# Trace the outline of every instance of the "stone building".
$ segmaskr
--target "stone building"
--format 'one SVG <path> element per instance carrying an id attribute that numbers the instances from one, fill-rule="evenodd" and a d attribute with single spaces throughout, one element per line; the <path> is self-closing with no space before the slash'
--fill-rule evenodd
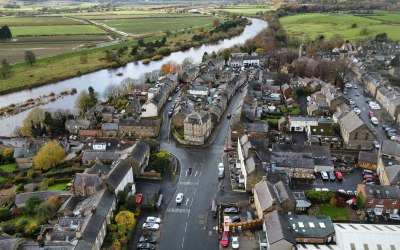
<path id="1" fill-rule="evenodd" d="M 184 121 L 184 139 L 189 142 L 193 144 L 201 145 L 205 143 L 206 140 L 211 133 L 212 128 L 211 117 L 209 113 L 205 111 L 201 111 L 197 112 L 193 112 L 187 116 L 185 120 Z"/>

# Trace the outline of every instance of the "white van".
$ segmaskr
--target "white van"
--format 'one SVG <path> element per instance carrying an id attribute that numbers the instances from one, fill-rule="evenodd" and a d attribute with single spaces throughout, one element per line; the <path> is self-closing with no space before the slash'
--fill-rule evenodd
<path id="1" fill-rule="evenodd" d="M 371 118 L 371 123 L 376 126 L 380 123 L 379 122 L 377 118 L 375 117 L 371 117 L 370 120 Z"/>
<path id="2" fill-rule="evenodd" d="M 224 166 L 223 163 L 220 162 L 218 165 L 218 169 L 219 171 L 223 171 L 224 170 Z"/>

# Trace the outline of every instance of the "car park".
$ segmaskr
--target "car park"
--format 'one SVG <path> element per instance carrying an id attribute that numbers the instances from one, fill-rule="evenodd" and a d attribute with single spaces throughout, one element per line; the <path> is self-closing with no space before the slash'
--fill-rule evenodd
<path id="1" fill-rule="evenodd" d="M 150 236 L 146 237 L 142 235 L 139 240 L 139 243 L 148 243 L 155 244 L 157 241 L 157 237 L 153 236 Z"/>
<path id="2" fill-rule="evenodd" d="M 142 249 L 153 250 L 155 249 L 155 245 L 150 243 L 140 243 L 137 245 L 137 249 Z"/>
<path id="3" fill-rule="evenodd" d="M 400 221 L 400 215 L 398 214 L 390 214 L 389 217 L 390 220 L 395 221 Z"/>
<path id="4" fill-rule="evenodd" d="M 183 200 L 184 195 L 182 194 L 184 193 L 178 193 L 176 197 L 176 202 L 177 204 L 181 204 Z"/>
<path id="5" fill-rule="evenodd" d="M 330 181 L 335 181 L 336 179 L 335 173 L 333 172 L 329 172 L 329 177 Z"/>
<path id="6" fill-rule="evenodd" d="M 343 174 L 339 171 L 337 171 L 335 172 L 336 178 L 338 181 L 342 181 L 343 179 Z"/>
<path id="7" fill-rule="evenodd" d="M 159 223 L 157 224 L 161 223 L 161 219 L 157 217 L 150 216 L 146 218 L 146 222 L 149 223 Z"/>
<path id="8" fill-rule="evenodd" d="M 157 231 L 159 228 L 159 224 L 155 223 L 144 223 L 142 227 L 142 229 L 147 230 L 153 231 Z"/>
<path id="9" fill-rule="evenodd" d="M 239 249 L 240 245 L 239 242 L 239 238 L 238 236 L 234 236 L 233 238 L 232 236 L 232 241 L 231 243 L 232 249 Z"/>
<path id="10" fill-rule="evenodd" d="M 224 211 L 224 213 L 228 214 L 231 213 L 239 213 L 239 208 L 233 207 L 228 207 L 230 208 L 225 208 Z"/>
<path id="11" fill-rule="evenodd" d="M 223 231 L 223 232 L 221 236 L 220 243 L 222 247 L 225 247 L 229 245 L 229 232 L 227 231 Z"/>
<path id="12" fill-rule="evenodd" d="M 323 171 L 322 173 L 321 171 L 321 176 L 322 180 L 326 181 L 329 180 L 329 176 L 328 176 L 327 172 Z"/>

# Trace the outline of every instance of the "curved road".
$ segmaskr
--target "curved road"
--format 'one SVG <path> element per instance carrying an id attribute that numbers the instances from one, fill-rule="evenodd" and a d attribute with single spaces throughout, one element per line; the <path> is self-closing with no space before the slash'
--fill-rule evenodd
<path id="1" fill-rule="evenodd" d="M 219 190 L 219 181 L 217 175 L 217 166 L 220 161 L 228 131 L 230 120 L 225 119 L 227 113 L 234 113 L 241 97 L 241 93 L 239 91 L 231 100 L 220 126 L 214 141 L 209 147 L 203 148 L 191 148 L 177 147 L 174 142 L 168 140 L 169 128 L 170 120 L 167 114 L 173 104 L 168 102 L 163 112 L 164 121 L 161 130 L 161 149 L 173 153 L 179 160 L 181 164 L 181 168 L 177 190 L 166 210 L 163 223 L 160 240 L 159 249 L 168 250 L 175 249 L 215 249 L 218 245 L 218 236 L 212 229 L 216 225 L 216 221 L 212 216 L 209 209 L 212 199 L 216 197 Z M 175 204 L 175 198 L 177 193 L 184 193 L 184 199 L 181 205 Z M 192 169 L 192 174 L 188 175 L 187 170 L 190 166 Z M 231 195 L 224 191 L 227 196 Z"/>

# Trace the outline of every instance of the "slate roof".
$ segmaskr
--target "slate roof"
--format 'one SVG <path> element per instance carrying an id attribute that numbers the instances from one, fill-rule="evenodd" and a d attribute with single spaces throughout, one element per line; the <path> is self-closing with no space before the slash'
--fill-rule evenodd
<path id="1" fill-rule="evenodd" d="M 254 156 L 252 157 L 251 157 L 245 160 L 245 164 L 246 170 L 248 174 L 251 173 L 256 170 L 256 160 Z"/>
<path id="2" fill-rule="evenodd" d="M 73 119 L 68 119 L 67 121 L 66 119 L 65 126 L 72 126 L 85 127 L 89 127 L 90 125 L 90 121 L 88 120 L 81 119 L 77 120 Z"/>
<path id="3" fill-rule="evenodd" d="M 156 127 L 158 126 L 158 122 L 157 120 L 149 119 L 124 119 L 119 122 L 119 127 L 131 126 L 134 127 Z"/>
<path id="4" fill-rule="evenodd" d="M 134 148 L 131 154 L 131 155 L 133 159 L 136 163 L 140 163 L 148 152 L 150 152 L 150 147 L 143 139 L 139 139 L 134 146 Z"/>
<path id="5" fill-rule="evenodd" d="M 96 193 L 80 202 L 76 207 L 73 212 L 76 215 L 80 215 L 82 211 L 85 216 L 91 213 L 91 211 L 92 207 L 96 207 L 96 213 L 101 214 L 99 215 L 105 216 L 111 207 L 112 203 L 114 202 L 116 198 L 114 194 L 115 193 L 113 193 L 107 189 L 102 189 Z"/>
<path id="6" fill-rule="evenodd" d="M 387 166 L 385 167 L 385 171 L 389 181 L 390 185 L 400 185 L 400 165 L 390 165 L 392 166 Z"/>
<path id="7" fill-rule="evenodd" d="M 132 170 L 132 166 L 131 165 L 127 159 L 122 159 L 120 158 L 113 166 L 107 177 L 107 183 L 115 189 L 116 189 L 125 177 L 129 171 L 130 170 Z"/>
<path id="8" fill-rule="evenodd" d="M 101 130 L 104 131 L 117 131 L 118 129 L 118 123 L 103 123 L 101 126 Z"/>
<path id="9" fill-rule="evenodd" d="M 106 219 L 106 217 L 101 215 L 96 212 L 97 213 L 92 213 L 87 216 L 86 215 L 85 221 L 82 227 L 82 239 L 92 244 L 94 244 L 99 233 Z M 91 248 L 92 247 L 88 248 L 91 249 Z"/>
<path id="10" fill-rule="evenodd" d="M 263 211 L 269 208 L 273 205 L 273 198 L 274 198 L 271 192 L 270 193 L 270 189 L 268 186 L 268 182 L 266 181 L 261 181 L 254 185 L 254 193 L 258 195 L 257 196 L 259 200 L 261 210 Z"/>
<path id="11" fill-rule="evenodd" d="M 266 231 L 267 236 L 269 244 L 273 244 L 281 240 L 285 240 L 295 245 L 296 243 L 295 239 L 292 232 L 291 228 L 287 220 L 286 221 L 282 214 L 279 214 L 276 210 L 269 213 L 264 216 L 264 224 Z"/>
<path id="12" fill-rule="evenodd" d="M 329 216 L 320 216 L 298 215 L 292 214 L 290 215 L 285 215 L 286 220 L 290 223 L 293 234 L 295 238 L 324 238 L 333 235 L 335 231 L 333 224 Z"/>
<path id="13" fill-rule="evenodd" d="M 20 244 L 26 242 L 26 239 L 13 237 L 7 234 L 2 232 L 1 234 L 0 232 L 0 249 L 9 250 L 16 250 Z"/>
<path id="14" fill-rule="evenodd" d="M 94 150 L 94 145 L 106 144 L 105 145 L 105 150 L 108 151 L 123 150 L 133 145 L 132 143 L 126 140 L 122 140 L 118 138 L 112 137 L 99 137 L 93 138 L 95 137 L 89 137 L 91 138 L 87 138 L 83 147 L 82 150 Z"/>
<path id="15" fill-rule="evenodd" d="M 268 124 L 262 123 L 244 123 L 245 129 L 246 131 L 251 132 L 267 133 L 268 131 Z"/>
<path id="16" fill-rule="evenodd" d="M 78 203 L 84 199 L 83 197 L 75 196 L 71 196 L 61 205 L 58 211 L 59 212 L 64 211 L 62 210 L 72 211 L 74 210 Z"/>
<path id="17" fill-rule="evenodd" d="M 374 164 L 376 165 L 378 161 L 378 157 L 377 153 L 371 152 L 360 151 L 359 153 L 358 160 L 360 162 L 365 162 L 369 163 Z"/>
<path id="18" fill-rule="evenodd" d="M 371 199 L 371 198 L 384 199 L 400 199 L 400 189 L 396 186 L 376 185 L 364 185 L 365 192 L 366 198 Z"/>
<path id="19" fill-rule="evenodd" d="M 82 160 L 85 161 L 93 161 L 97 159 L 101 160 L 102 161 L 114 161 L 118 159 L 119 158 L 119 154 L 117 152 L 109 151 L 102 151 L 88 150 L 83 152 Z"/>
<path id="20" fill-rule="evenodd" d="M 193 112 L 188 116 L 186 117 L 184 122 L 187 123 L 201 125 L 207 123 L 208 120 L 211 119 L 210 114 L 207 112 L 202 110 L 202 111 L 197 112 Z"/>
<path id="21" fill-rule="evenodd" d="M 384 140 L 382 141 L 381 150 L 381 154 L 383 154 L 391 156 L 395 156 L 400 157 L 400 144 L 394 141 L 388 140 Z"/>
<path id="22" fill-rule="evenodd" d="M 76 173 L 73 181 L 73 185 L 76 186 L 84 186 L 84 182 L 87 187 L 94 187 L 94 188 L 98 187 L 102 185 L 102 181 L 103 177 L 101 175 L 95 174 L 80 173 Z"/>
<path id="23" fill-rule="evenodd" d="M 18 204 L 22 204 L 26 202 L 31 196 L 37 196 L 42 199 L 40 200 L 45 200 L 54 195 L 66 196 L 67 197 L 71 196 L 71 193 L 67 191 L 48 190 L 46 191 L 29 192 L 21 193 L 16 195 L 14 203 L 17 205 Z"/>
<path id="24" fill-rule="evenodd" d="M 44 142 L 42 141 L 32 141 L 27 143 L 29 144 L 24 147 L 16 148 L 14 149 L 13 158 L 30 158 L 36 155 L 39 150 L 44 144 Z"/>
<path id="25" fill-rule="evenodd" d="M 277 182 L 274 186 L 277 193 L 277 198 L 278 196 L 279 202 L 283 203 L 282 202 L 288 199 L 292 199 L 294 200 L 295 198 L 288 185 L 281 180 L 282 181 Z"/>
<path id="26" fill-rule="evenodd" d="M 83 217 L 59 217 L 57 223 L 59 225 L 64 228 L 71 228 L 71 225 L 78 226 L 78 225 L 82 225 L 85 220 L 85 218 Z"/>
<path id="27" fill-rule="evenodd" d="M 110 166 L 102 164 L 103 163 L 95 163 L 92 167 L 88 168 L 84 171 L 84 173 L 89 174 L 94 174 L 107 175 L 110 170 Z"/>
<path id="28" fill-rule="evenodd" d="M 364 123 L 354 111 L 350 111 L 342 117 L 340 118 L 340 122 L 345 130 L 349 133 L 353 132 L 354 131 L 360 127 L 364 125 Z"/>

